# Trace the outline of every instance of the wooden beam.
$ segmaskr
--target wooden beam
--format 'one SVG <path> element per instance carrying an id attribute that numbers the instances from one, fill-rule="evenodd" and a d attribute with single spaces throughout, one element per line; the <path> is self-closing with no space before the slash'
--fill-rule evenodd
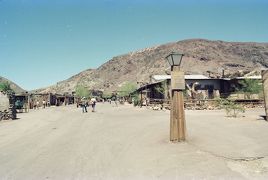
<path id="1" fill-rule="evenodd" d="M 171 103 L 170 122 L 170 141 L 174 142 L 178 142 L 183 141 L 186 139 L 186 130 L 185 115 L 184 108 L 183 91 L 181 90 L 172 90 L 171 97 Z M 179 71 L 179 67 L 173 67 L 173 71 Z"/>
<path id="2" fill-rule="evenodd" d="M 263 70 L 262 73 L 263 90 L 264 94 L 265 108 L 266 118 L 265 118 L 267 121 L 268 113 L 268 70 Z"/>

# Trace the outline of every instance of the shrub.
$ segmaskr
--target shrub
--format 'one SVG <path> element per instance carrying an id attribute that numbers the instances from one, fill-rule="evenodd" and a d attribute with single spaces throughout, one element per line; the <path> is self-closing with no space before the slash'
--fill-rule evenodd
<path id="1" fill-rule="evenodd" d="M 260 81 L 259 80 L 251 79 L 245 79 L 239 82 L 239 84 L 243 87 L 240 89 L 239 90 L 245 93 L 252 94 L 259 94 L 262 90 L 262 86 Z"/>
<path id="2" fill-rule="evenodd" d="M 237 117 L 239 113 L 243 113 L 245 112 L 245 108 L 241 105 L 238 104 L 231 100 L 227 99 L 218 99 L 218 101 L 217 101 L 219 106 L 226 111 L 227 116 L 232 117 Z"/>

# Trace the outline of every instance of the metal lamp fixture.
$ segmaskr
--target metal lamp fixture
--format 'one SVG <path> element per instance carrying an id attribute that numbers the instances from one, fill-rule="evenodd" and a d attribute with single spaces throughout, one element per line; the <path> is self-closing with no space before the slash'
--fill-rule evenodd
<path id="1" fill-rule="evenodd" d="M 182 56 L 183 58 L 184 54 L 176 52 L 171 52 L 167 57 L 166 55 L 166 59 L 172 68 L 172 66 L 178 66 L 180 67 L 182 60 Z"/>

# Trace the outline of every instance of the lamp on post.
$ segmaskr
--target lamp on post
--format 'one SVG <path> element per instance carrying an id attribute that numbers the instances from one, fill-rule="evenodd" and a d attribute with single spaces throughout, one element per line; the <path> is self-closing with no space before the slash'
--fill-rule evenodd
<path id="1" fill-rule="evenodd" d="M 184 72 L 180 70 L 182 59 L 184 55 L 182 53 L 178 53 L 172 52 L 166 58 L 171 67 L 171 102 L 170 123 L 170 141 L 174 142 L 178 142 L 186 140 L 185 139 L 186 130 L 185 117 L 184 108 L 183 91 L 185 88 L 185 83 Z"/>
<path id="2" fill-rule="evenodd" d="M 171 68 L 175 66 L 180 68 L 182 60 L 182 58 L 184 55 L 180 53 L 171 52 L 166 58 L 171 67 Z"/>

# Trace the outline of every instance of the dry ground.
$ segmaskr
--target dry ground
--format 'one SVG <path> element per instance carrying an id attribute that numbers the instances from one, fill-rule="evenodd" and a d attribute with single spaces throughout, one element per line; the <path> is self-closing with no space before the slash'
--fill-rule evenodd
<path id="1" fill-rule="evenodd" d="M 30 113 L 18 114 L 19 120 L 0 122 L 0 179 L 39 179 L 107 179 L 186 179 L 268 179 L 268 122 L 256 119 L 265 112 L 261 109 L 249 110 L 241 118 L 226 118 L 224 111 L 186 111 L 188 137 L 186 142 L 174 144 L 169 142 L 169 112 L 155 111 L 144 108 L 135 108 L 129 105 L 116 107 L 109 104 L 97 104 L 97 113 L 83 113 L 74 106 L 62 107 L 54 107 L 32 111 Z"/>

